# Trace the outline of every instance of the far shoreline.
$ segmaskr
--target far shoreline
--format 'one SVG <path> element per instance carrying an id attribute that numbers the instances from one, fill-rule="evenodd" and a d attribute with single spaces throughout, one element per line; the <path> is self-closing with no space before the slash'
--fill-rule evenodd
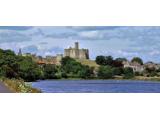
<path id="1" fill-rule="evenodd" d="M 160 77 L 148 77 L 140 76 L 136 76 L 132 78 L 126 79 L 121 76 L 116 77 L 107 79 L 95 78 L 90 78 L 86 79 L 82 78 L 68 78 L 54 79 L 44 79 L 35 81 L 35 82 L 42 81 L 47 81 L 45 80 L 50 81 L 57 81 L 66 80 L 67 81 L 72 80 L 76 80 L 74 81 L 79 80 L 85 80 L 83 81 L 88 80 L 98 80 L 96 81 L 101 80 L 114 80 L 112 81 L 117 80 L 128 80 L 135 81 L 133 80 L 138 81 L 153 81 L 160 82 Z"/>

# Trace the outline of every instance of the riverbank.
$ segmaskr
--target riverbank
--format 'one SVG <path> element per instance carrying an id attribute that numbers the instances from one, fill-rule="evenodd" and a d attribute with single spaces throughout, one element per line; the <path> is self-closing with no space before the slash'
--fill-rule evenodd
<path id="1" fill-rule="evenodd" d="M 141 80 L 146 81 L 144 80 L 149 81 L 160 81 L 160 77 L 150 77 L 140 76 L 136 76 L 132 78 L 128 79 L 123 78 L 123 76 L 116 76 L 112 79 L 119 80 Z"/>
<path id="2" fill-rule="evenodd" d="M 0 79 L 8 89 L 12 91 L 14 93 L 40 93 L 41 91 L 35 88 L 32 88 L 30 84 L 26 83 L 22 80 L 15 79 L 1 78 Z"/>
<path id="3" fill-rule="evenodd" d="M 52 80 L 50 81 L 55 80 L 65 80 L 63 79 L 68 80 L 138 80 L 136 81 L 141 80 L 146 81 L 144 80 L 149 81 L 160 81 L 160 77 L 150 77 L 140 76 L 136 76 L 132 78 L 128 79 L 123 78 L 123 76 L 115 76 L 112 78 L 105 79 L 95 78 L 90 78 L 86 79 L 82 78 L 68 78 L 54 79 L 46 79 L 48 80 Z"/>

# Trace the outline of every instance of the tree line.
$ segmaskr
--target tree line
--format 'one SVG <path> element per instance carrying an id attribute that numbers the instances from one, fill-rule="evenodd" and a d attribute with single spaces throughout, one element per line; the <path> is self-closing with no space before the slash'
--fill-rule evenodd
<path id="1" fill-rule="evenodd" d="M 12 78 L 16 78 L 16 79 L 20 78 L 25 80 L 26 82 L 35 81 L 39 79 L 51 79 L 70 78 L 88 78 L 93 77 L 93 68 L 88 67 L 90 66 L 83 65 L 75 60 L 71 58 L 67 57 L 63 58 L 61 62 L 62 65 L 60 66 L 49 64 L 42 65 L 38 65 L 32 58 L 33 57 L 26 56 L 22 56 L 16 55 L 13 51 L 9 50 L 4 50 L 0 49 L 0 77 Z"/>
<path id="2" fill-rule="evenodd" d="M 123 78 L 130 78 L 134 77 L 137 73 L 134 73 L 132 68 L 124 68 L 123 65 L 123 61 L 127 61 L 127 59 L 125 58 L 119 58 L 113 59 L 113 57 L 111 56 L 97 56 L 95 60 L 95 61 L 99 66 L 98 71 L 97 69 L 96 71 L 94 67 L 90 67 L 86 65 L 83 65 L 75 60 L 75 59 L 68 57 L 66 57 L 62 58 L 61 64 L 60 66 L 48 64 L 43 65 L 39 65 L 31 58 L 33 57 L 26 56 L 22 56 L 16 55 L 13 51 L 9 50 L 4 50 L 0 49 L 0 77 L 12 78 L 16 78 L 16 79 L 20 78 L 25 80 L 27 82 L 31 81 L 35 81 L 39 79 L 51 79 L 72 78 L 81 78 L 85 79 L 94 78 L 107 79 L 112 78 L 115 76 L 123 76 Z M 153 68 L 148 68 L 143 72 L 149 76 L 155 76 L 160 70 L 156 70 Z M 143 65 L 143 60 L 140 58 L 137 57 L 133 58 L 131 62 L 137 62 L 142 65 Z"/>
<path id="3" fill-rule="evenodd" d="M 113 59 L 113 57 L 111 56 L 97 56 L 95 62 L 96 60 L 96 63 L 100 65 L 98 72 L 98 77 L 102 79 L 105 79 L 112 78 L 117 75 L 118 76 L 123 76 L 123 78 L 130 78 L 134 77 L 134 74 L 133 69 L 128 67 L 129 68 L 124 68 L 123 66 L 123 62 L 128 60 L 125 58 L 119 58 Z M 135 58 L 131 61 L 137 61 L 137 57 L 135 60 Z M 139 59 L 138 60 L 139 62 Z"/>

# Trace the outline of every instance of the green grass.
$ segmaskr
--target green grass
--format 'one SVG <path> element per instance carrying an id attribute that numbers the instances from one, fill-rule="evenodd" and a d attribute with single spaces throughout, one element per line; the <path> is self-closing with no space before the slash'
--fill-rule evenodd
<path id="1" fill-rule="evenodd" d="M 76 59 L 76 61 L 82 63 L 80 64 L 91 66 L 89 67 L 94 67 L 96 69 L 100 68 L 99 67 L 99 66 L 94 60 L 80 59 Z"/>

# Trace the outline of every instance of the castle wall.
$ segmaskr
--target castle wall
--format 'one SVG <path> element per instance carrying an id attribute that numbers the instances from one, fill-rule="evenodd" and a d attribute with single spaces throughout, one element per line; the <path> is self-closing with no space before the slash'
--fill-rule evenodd
<path id="1" fill-rule="evenodd" d="M 65 49 L 64 52 L 64 57 L 68 56 L 72 58 L 79 59 L 89 59 L 89 50 L 87 49 L 79 49 L 79 45 L 76 41 L 75 46 L 75 48 L 71 48 L 71 46 L 69 49 Z"/>
<path id="2" fill-rule="evenodd" d="M 88 50 L 86 49 L 80 49 L 79 52 L 79 59 L 89 59 L 89 57 Z"/>

